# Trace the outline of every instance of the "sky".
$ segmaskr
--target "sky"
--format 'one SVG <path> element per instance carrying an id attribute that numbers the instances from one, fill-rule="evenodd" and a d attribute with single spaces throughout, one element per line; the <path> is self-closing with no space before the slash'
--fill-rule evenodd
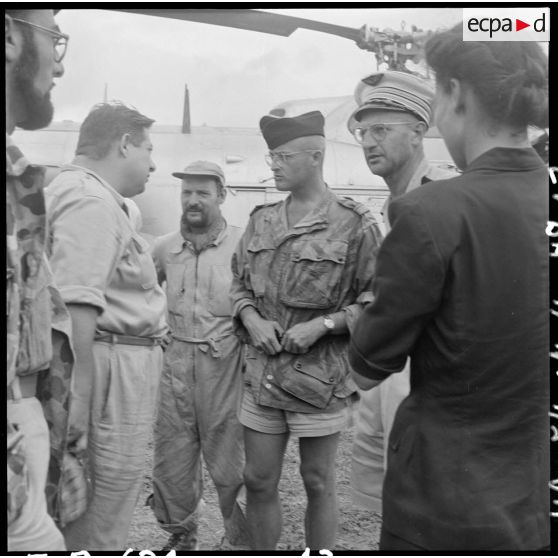
<path id="1" fill-rule="evenodd" d="M 297 30 L 289 38 L 255 32 L 136 14 L 128 14 L 106 9 L 80 9 L 73 7 L 61 11 L 56 18 L 61 30 L 71 36 L 65 61 L 65 73 L 52 92 L 56 121 L 67 120 L 81 122 L 92 106 L 103 99 L 106 84 L 109 99 L 117 99 L 132 105 L 161 124 L 181 124 L 184 86 L 189 85 L 192 125 L 256 127 L 260 117 L 278 104 L 291 99 L 352 95 L 358 80 L 377 69 L 372 53 L 361 50 L 350 40 L 307 30 Z M 267 9 L 263 5 L 263 10 L 357 28 L 365 24 L 378 28 L 401 29 L 402 20 L 408 30 L 414 25 L 425 30 L 449 27 L 461 20 L 462 9 L 438 8 L 348 9 L 336 8 L 314 9 Z"/>

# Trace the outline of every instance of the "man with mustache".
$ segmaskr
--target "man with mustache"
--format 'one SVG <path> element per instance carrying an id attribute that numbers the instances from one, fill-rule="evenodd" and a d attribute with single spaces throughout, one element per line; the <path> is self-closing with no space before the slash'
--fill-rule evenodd
<path id="1" fill-rule="evenodd" d="M 424 154 L 423 141 L 430 124 L 434 91 L 426 81 L 414 75 L 397 71 L 386 71 L 373 74 L 362 79 L 357 86 L 354 96 L 358 106 L 348 120 L 348 128 L 362 146 L 365 159 L 372 173 L 384 179 L 390 192 L 382 210 L 384 231 L 389 232 L 388 207 L 392 200 L 428 182 L 448 177 L 455 173 L 430 165 Z M 375 512 L 381 512 L 382 489 L 387 458 L 387 445 L 396 410 L 401 402 L 409 393 L 409 367 L 408 363 L 400 373 L 394 374 L 372 390 L 361 392 L 361 399 L 355 418 L 355 432 L 352 459 L 352 476 L 353 501 L 360 506 Z"/>
<path id="2" fill-rule="evenodd" d="M 198 550 L 198 522 L 203 490 L 201 462 L 202 455 L 217 492 L 225 529 L 221 550 L 248 549 L 247 532 L 244 515 L 236 500 L 242 487 L 243 457 L 242 429 L 236 414 L 242 383 L 242 348 L 232 329 L 232 310 L 229 294 L 231 281 L 230 260 L 242 232 L 240 228 L 228 224 L 220 212 L 226 196 L 225 176 L 220 166 L 210 161 L 196 161 L 172 175 L 181 180 L 181 202 L 183 211 L 179 230 L 156 240 L 153 253 L 160 282 L 166 282 L 171 340 L 166 352 L 154 438 L 153 494 L 149 501 L 160 526 L 172 534 L 163 550 Z"/>
<path id="3" fill-rule="evenodd" d="M 377 250 L 381 234 L 372 216 L 364 206 L 350 199 L 336 196 L 325 183 L 323 175 L 325 144 L 323 115 L 318 110 L 295 117 L 279 118 L 264 115 L 259 126 L 270 151 L 266 158 L 273 172 L 277 189 L 290 194 L 285 200 L 256 208 L 252 213 L 246 230 L 233 256 L 233 284 L 231 292 L 239 330 L 246 340 L 245 385 L 239 420 L 245 427 L 247 510 L 253 549 L 270 550 L 275 548 L 281 533 L 281 511 L 278 488 L 285 449 L 290 435 L 299 438 L 301 472 L 308 500 L 305 521 L 306 546 L 313 550 L 334 549 L 338 521 L 338 509 L 335 478 L 335 459 L 340 433 L 349 423 L 351 404 L 356 396 L 356 387 L 350 378 L 347 357 L 349 330 L 366 303 L 374 298 L 371 291 Z"/>
<path id="4" fill-rule="evenodd" d="M 69 342 L 70 322 L 68 313 L 52 280 L 52 274 L 46 259 L 47 228 L 43 188 L 46 168 L 31 165 L 10 137 L 16 127 L 34 131 L 48 125 L 53 117 L 53 106 L 49 96 L 55 80 L 65 73 L 62 63 L 69 37 L 61 32 L 54 18 L 57 10 L 23 10 L 7 9 L 5 13 L 6 101 L 6 173 L 7 361 L 7 385 L 8 551 L 13 552 L 65 550 L 64 539 L 48 512 L 45 491 L 47 472 L 59 476 L 61 462 L 56 458 L 64 452 L 68 443 L 79 441 L 82 433 L 76 423 L 68 423 L 68 410 L 72 364 L 72 354 Z M 58 493 L 58 486 L 49 485 L 49 493 L 54 499 Z M 50 444 L 54 455 L 49 466 Z M 66 438 L 70 426 L 73 438 Z M 59 411 L 52 415 L 53 406 Z"/>
<path id="5" fill-rule="evenodd" d="M 74 161 L 63 168 L 47 189 L 47 207 L 52 242 L 50 259 L 57 283 L 72 316 L 73 340 L 76 356 L 76 379 L 73 396 L 73 410 L 88 426 L 88 448 L 93 488 L 91 501 L 85 514 L 64 528 L 68 548 L 74 550 L 121 550 L 125 548 L 130 523 L 142 483 L 145 454 L 150 434 L 162 363 L 162 342 L 167 330 L 165 315 L 165 296 L 158 283 L 148 244 L 136 230 L 136 220 L 125 200 L 144 191 L 149 176 L 155 169 L 149 132 L 153 120 L 118 102 L 95 106 L 81 125 Z"/>

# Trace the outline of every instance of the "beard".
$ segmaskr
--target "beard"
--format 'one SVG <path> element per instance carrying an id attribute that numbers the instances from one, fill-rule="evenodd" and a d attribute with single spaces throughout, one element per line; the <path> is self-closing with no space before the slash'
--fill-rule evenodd
<path id="1" fill-rule="evenodd" d="M 35 130 L 48 126 L 52 120 L 54 112 L 54 108 L 51 101 L 50 92 L 44 93 L 39 92 L 34 84 L 34 80 L 39 68 L 38 50 L 33 38 L 32 34 L 24 33 L 24 39 L 22 53 L 14 69 L 14 84 L 18 102 L 24 115 L 16 124 L 19 127 L 26 130 Z"/>

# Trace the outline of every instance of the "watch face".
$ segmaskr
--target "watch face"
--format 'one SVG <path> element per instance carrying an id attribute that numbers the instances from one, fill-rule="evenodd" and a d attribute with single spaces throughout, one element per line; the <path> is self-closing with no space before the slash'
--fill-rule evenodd
<path id="1" fill-rule="evenodd" d="M 333 319 L 329 317 L 325 318 L 324 319 L 324 324 L 326 328 L 330 329 L 330 330 L 334 328 L 335 325 Z"/>

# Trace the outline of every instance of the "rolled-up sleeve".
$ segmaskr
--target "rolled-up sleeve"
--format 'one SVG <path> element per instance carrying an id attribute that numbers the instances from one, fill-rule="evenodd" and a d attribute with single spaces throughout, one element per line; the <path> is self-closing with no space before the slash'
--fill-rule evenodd
<path id="1" fill-rule="evenodd" d="M 106 307 L 105 292 L 121 252 L 121 241 L 118 229 L 118 223 L 113 214 L 114 209 L 102 198 L 89 195 L 78 197 L 69 196 L 54 203 L 50 217 L 51 239 L 50 261 L 56 282 L 65 304 L 85 304 L 97 307 L 102 313 Z"/>
<path id="2" fill-rule="evenodd" d="M 355 271 L 353 275 L 352 288 L 357 295 L 354 303 L 343 308 L 345 312 L 348 329 L 352 333 L 357 322 L 363 311 L 365 306 L 374 300 L 373 283 L 376 272 L 376 262 L 380 245 L 382 241 L 382 234 L 376 222 L 371 219 L 366 219 L 366 223 L 362 230 L 362 234 L 359 240 L 355 256 Z"/>
<path id="3" fill-rule="evenodd" d="M 403 198 L 391 204 L 390 213 L 392 228 L 379 250 L 374 285 L 375 300 L 366 306 L 357 321 L 352 333 L 349 351 L 349 361 L 355 372 L 371 379 L 381 380 L 403 369 L 408 355 L 432 314 L 440 304 L 445 278 L 445 267 L 442 256 L 431 234 L 428 223 L 419 204 L 415 202 L 409 203 Z"/>

